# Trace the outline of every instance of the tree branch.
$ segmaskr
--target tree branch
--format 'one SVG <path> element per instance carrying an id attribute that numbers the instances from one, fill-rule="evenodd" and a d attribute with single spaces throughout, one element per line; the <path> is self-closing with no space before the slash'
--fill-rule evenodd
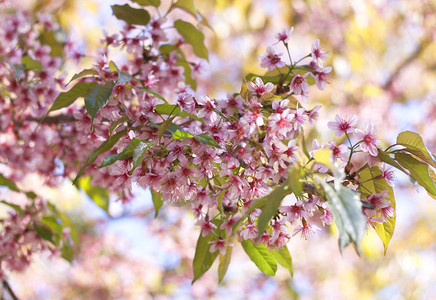
<path id="1" fill-rule="evenodd" d="M 42 124 L 54 124 L 69 123 L 79 121 L 71 114 L 68 114 L 64 115 L 48 116 L 42 120 Z M 29 121 L 33 121 L 40 122 L 41 120 L 42 119 L 35 118 L 26 119 Z"/>
<path id="2" fill-rule="evenodd" d="M 6 280 L 2 280 L 3 288 L 6 292 L 10 295 L 11 299 L 15 300 L 19 300 L 19 299 L 15 294 L 9 284 Z"/>
<path id="3" fill-rule="evenodd" d="M 420 42 L 417 48 L 407 57 L 398 65 L 391 75 L 388 80 L 384 85 L 383 88 L 385 89 L 389 89 L 392 85 L 394 81 L 398 78 L 403 70 L 404 69 L 412 62 L 421 55 L 424 50 L 430 45 L 431 41 L 431 40 L 427 34 Z"/>

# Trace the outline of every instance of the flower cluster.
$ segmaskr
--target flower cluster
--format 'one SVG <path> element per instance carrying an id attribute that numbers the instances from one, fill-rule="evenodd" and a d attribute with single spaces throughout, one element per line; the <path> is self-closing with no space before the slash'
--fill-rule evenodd
<path id="1" fill-rule="evenodd" d="M 54 76 L 62 63 L 61 58 L 53 56 L 53 46 L 41 43 L 43 33 L 57 27 L 47 16 L 41 16 L 33 26 L 24 12 L 6 16 L 0 31 L 0 37 L 9 43 L 0 50 L 0 56 L 8 63 L 0 67 L 1 84 L 4 89 L 1 99 L 1 138 L 0 159 L 12 168 L 14 179 L 21 179 L 28 171 L 49 177 L 73 178 L 78 172 L 78 164 L 87 161 L 77 177 L 83 173 L 92 177 L 91 183 L 116 193 L 123 202 L 131 201 L 133 184 L 150 189 L 168 204 L 186 205 L 193 211 L 204 237 L 212 235 L 210 251 L 224 253 L 232 244 L 230 238 L 235 232 L 240 241 L 250 240 L 277 249 L 283 247 L 290 238 L 289 227 L 294 226 L 293 235 L 300 233 L 305 239 L 319 229 L 318 225 L 332 224 L 332 213 L 321 193 L 308 189 L 284 201 L 263 232 L 258 232 L 262 209 L 251 209 L 256 200 L 266 197 L 276 188 L 288 180 L 290 167 L 298 166 L 305 175 L 296 178 L 310 185 L 314 174 L 332 175 L 325 164 L 313 162 L 314 152 L 308 154 L 302 141 L 304 128 L 310 129 L 318 117 L 319 106 L 311 107 L 306 103 L 311 83 L 324 90 L 330 68 L 321 64 L 328 57 L 317 41 L 312 45 L 311 52 L 300 60 L 285 62 L 279 52 L 270 47 L 259 57 L 261 66 L 269 70 L 267 80 L 260 75 L 249 78 L 243 85 L 240 93 L 230 94 L 224 99 L 215 99 L 194 93 L 195 79 L 191 76 L 202 62 L 192 60 L 193 54 L 185 51 L 183 34 L 169 33 L 173 26 L 163 26 L 171 21 L 155 16 L 147 26 L 125 25 L 120 32 L 106 36 L 93 68 L 77 74 L 72 88 L 59 94 L 64 85 L 64 78 Z M 354 153 L 363 152 L 377 157 L 377 141 L 371 124 L 363 131 L 354 128 L 357 122 L 355 116 L 348 120 L 339 117 L 328 125 L 339 135 L 346 134 L 350 147 L 330 142 L 324 145 L 313 142 L 313 150 L 330 149 L 334 160 L 341 160 L 348 175 L 346 179 L 357 189 L 360 183 L 354 179 L 358 172 L 351 161 Z M 365 209 L 364 213 L 372 222 L 385 221 L 393 215 L 393 210 L 382 194 L 369 196 L 367 200 L 374 208 Z M 73 43 L 66 43 L 66 57 L 79 60 L 81 55 Z M 114 49 L 127 53 L 125 62 L 117 64 L 110 60 Z M 284 31 L 277 38 L 289 53 L 289 35 Z M 58 104 L 66 99 L 72 103 L 79 97 L 85 97 L 85 106 Z M 51 114 L 57 107 L 63 108 L 60 114 Z M 359 141 L 351 144 L 350 135 Z"/>
<path id="2" fill-rule="evenodd" d="M 22 272 L 30 263 L 33 253 L 48 250 L 55 254 L 56 250 L 54 245 L 47 241 L 41 238 L 39 234 L 34 229 L 40 227 L 40 219 L 45 210 L 43 202 L 38 199 L 18 212 L 9 212 L 9 216 L 1 221 L 2 230 L 0 232 L 0 279 L 6 278 L 5 270 Z"/>

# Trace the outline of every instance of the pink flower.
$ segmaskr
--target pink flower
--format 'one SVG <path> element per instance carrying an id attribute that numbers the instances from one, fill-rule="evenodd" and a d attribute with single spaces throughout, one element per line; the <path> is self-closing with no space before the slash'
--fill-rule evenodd
<path id="1" fill-rule="evenodd" d="M 385 199 L 389 197 L 388 192 L 390 191 L 386 190 L 385 190 L 380 193 L 376 194 L 371 194 L 367 199 L 368 202 L 372 204 L 377 208 L 375 209 L 380 209 L 388 207 L 390 204 L 390 200 Z"/>
<path id="2" fill-rule="evenodd" d="M 384 163 L 382 163 L 380 168 L 382 172 L 382 178 L 384 178 L 389 185 L 394 186 L 394 181 L 396 181 L 397 180 L 394 169 L 386 164 Z"/>
<path id="3" fill-rule="evenodd" d="M 211 244 L 209 251 L 211 253 L 213 253 L 219 250 L 220 254 L 224 255 L 226 252 L 226 246 L 233 246 L 232 244 L 227 242 L 223 239 L 221 237 L 216 241 L 212 241 L 208 243 Z"/>
<path id="4" fill-rule="evenodd" d="M 312 48 L 312 54 L 311 54 L 314 61 L 315 61 L 319 64 L 320 64 L 320 60 L 324 60 L 327 59 L 328 56 L 325 51 L 323 51 L 319 44 L 321 43 L 319 42 L 321 41 L 317 40 L 312 44 L 311 50 Z"/>
<path id="5" fill-rule="evenodd" d="M 269 71 L 272 71 L 275 67 L 280 68 L 285 66 L 286 64 L 282 61 L 280 57 L 283 53 L 275 53 L 273 49 L 274 48 L 268 47 L 265 54 L 260 54 L 259 57 L 260 61 L 261 59 L 261 64 L 260 62 L 261 67 L 268 68 Z"/>
<path id="6" fill-rule="evenodd" d="M 322 208 L 321 207 L 322 213 L 322 214 L 320 218 L 321 221 L 324 227 L 326 225 L 331 225 L 333 220 L 333 216 L 330 210 Z"/>
<path id="7" fill-rule="evenodd" d="M 315 79 L 316 85 L 320 90 L 324 90 L 326 82 L 327 82 L 328 72 L 329 74 L 332 70 L 332 68 L 330 67 L 326 67 L 321 70 L 322 71 L 315 72 Z"/>
<path id="8" fill-rule="evenodd" d="M 285 44 L 287 44 L 290 36 L 293 32 L 294 31 L 294 27 L 290 27 L 289 34 L 286 29 L 284 29 L 280 32 L 275 35 L 276 39 L 278 40 L 277 43 L 282 42 Z"/>
<path id="9" fill-rule="evenodd" d="M 299 95 L 307 94 L 309 86 L 305 78 L 306 78 L 309 73 L 306 73 L 302 76 L 298 74 L 295 75 L 290 85 L 290 89 L 292 90 L 294 94 Z"/>
<path id="10" fill-rule="evenodd" d="M 284 99 L 280 101 L 277 99 L 275 99 L 272 104 L 272 108 L 279 114 L 283 113 L 286 109 L 290 110 L 289 109 L 288 105 L 290 101 L 289 99 Z"/>
<path id="11" fill-rule="evenodd" d="M 177 95 L 176 104 L 183 110 L 189 113 L 195 113 L 195 104 L 192 97 L 189 93 L 185 92 L 182 92 Z"/>
<path id="12" fill-rule="evenodd" d="M 249 224 L 247 224 L 244 229 L 241 230 L 240 234 L 243 240 L 252 239 L 256 238 L 258 233 L 257 226 L 253 223 Z"/>
<path id="13" fill-rule="evenodd" d="M 376 139 L 376 137 L 374 131 L 374 127 L 373 123 L 369 123 L 366 128 L 365 131 L 357 130 L 356 129 L 355 136 L 355 137 L 361 141 L 360 148 L 363 151 L 368 153 L 372 156 L 378 156 L 377 143 L 380 141 Z"/>
<path id="14" fill-rule="evenodd" d="M 218 116 L 216 112 L 215 113 L 216 106 L 214 100 L 212 100 L 207 96 L 202 96 L 195 98 L 197 104 L 202 108 L 198 111 L 197 115 L 200 119 L 201 118 L 207 117 L 212 122 L 217 120 Z"/>
<path id="15" fill-rule="evenodd" d="M 273 243 L 269 244 L 270 247 L 276 249 L 280 249 L 284 247 L 289 240 L 289 238 L 290 238 L 288 234 L 283 232 L 280 232 L 278 237 Z"/>
<path id="16" fill-rule="evenodd" d="M 298 108 L 298 104 L 297 106 L 297 109 L 294 115 L 293 122 L 294 120 L 294 130 L 298 130 L 298 127 L 304 125 L 307 119 L 306 112 L 304 108 Z"/>
<path id="17" fill-rule="evenodd" d="M 257 95 L 257 97 L 261 97 L 264 94 L 272 91 L 274 86 L 273 84 L 269 82 L 266 84 L 265 85 L 260 77 L 258 77 L 255 79 L 255 83 L 252 82 L 248 82 L 247 85 L 247 89 L 252 92 L 255 92 Z"/>
<path id="18" fill-rule="evenodd" d="M 340 158 L 341 160 L 346 161 L 347 161 L 348 157 L 348 147 L 343 144 L 337 146 L 335 142 L 330 142 L 326 144 L 328 145 L 328 146 L 332 151 L 332 155 L 334 159 Z"/>
<path id="19" fill-rule="evenodd" d="M 321 107 L 322 106 L 315 106 L 312 110 L 308 111 L 307 112 L 308 116 L 308 120 L 311 125 L 313 125 L 313 121 L 317 120 L 319 116 L 318 110 L 319 111 Z"/>
<path id="20" fill-rule="evenodd" d="M 226 234 L 229 235 L 230 235 L 233 229 L 233 225 L 242 217 L 240 214 L 234 214 L 236 215 L 232 215 L 227 221 L 222 223 L 220 227 L 221 230 L 226 230 Z"/>
<path id="21" fill-rule="evenodd" d="M 331 129 L 336 131 L 335 135 L 338 137 L 342 136 L 344 134 L 348 133 L 352 133 L 355 131 L 353 127 L 357 124 L 358 119 L 356 115 L 354 115 L 348 120 L 344 119 L 342 116 L 338 115 L 337 114 L 335 118 L 336 122 L 328 122 L 327 126 Z"/>
<path id="22" fill-rule="evenodd" d="M 293 117 L 293 116 L 290 109 L 286 109 L 281 113 L 272 114 L 270 117 L 270 121 L 271 120 L 268 124 L 272 131 L 277 133 L 276 134 L 279 136 L 285 136 L 292 128 L 291 124 Z"/>
<path id="23" fill-rule="evenodd" d="M 390 206 L 386 207 L 381 209 L 381 216 L 383 220 L 386 220 L 390 218 L 394 217 L 395 213 L 395 211 L 394 207 Z"/>
<path id="24" fill-rule="evenodd" d="M 201 234 L 203 238 L 204 237 L 206 236 L 216 228 L 217 228 L 217 226 L 211 222 L 207 216 L 205 218 L 197 221 L 196 225 L 200 226 L 202 230 Z"/>
<path id="25" fill-rule="evenodd" d="M 307 240 L 307 238 L 313 235 L 317 230 L 321 230 L 318 226 L 314 225 L 310 225 L 307 221 L 303 219 L 302 223 L 303 224 L 296 227 L 293 233 L 293 236 L 301 232 L 302 237 Z"/>

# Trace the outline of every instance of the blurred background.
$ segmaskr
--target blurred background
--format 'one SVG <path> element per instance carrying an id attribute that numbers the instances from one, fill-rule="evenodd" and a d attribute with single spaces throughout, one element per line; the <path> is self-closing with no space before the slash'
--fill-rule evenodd
<path id="1" fill-rule="evenodd" d="M 239 248 L 235 247 L 229 270 L 222 284 L 218 286 L 216 265 L 192 286 L 192 265 L 199 229 L 194 226 L 193 218 L 177 207 L 164 206 L 155 220 L 149 192 L 137 188 L 135 201 L 125 205 L 111 201 L 109 217 L 84 194 L 67 181 L 57 190 L 46 188 L 42 193 L 61 210 L 69 214 L 81 228 L 81 253 L 72 265 L 58 257 L 38 256 L 26 272 L 13 275 L 10 284 L 20 299 L 222 299 L 231 297 L 239 299 L 436 299 L 436 201 L 430 198 L 423 189 L 414 187 L 408 179 L 397 172 L 395 192 L 397 204 L 397 226 L 386 256 L 381 242 L 373 230 L 369 230 L 362 243 L 363 253 L 359 258 L 351 247 L 340 254 L 334 228 L 324 230 L 307 241 L 298 236 L 291 239 L 288 246 L 293 258 L 294 278 L 281 269 L 274 278 L 264 276 Z M 379 0 L 362 1 L 280 0 L 220 0 L 198 1 L 194 3 L 211 27 L 202 26 L 210 53 L 210 63 L 202 62 L 202 72 L 197 79 L 200 92 L 215 97 L 224 97 L 228 91 L 238 92 L 245 75 L 251 72 L 261 74 L 258 57 L 270 45 L 282 52 L 287 51 L 276 43 L 275 34 L 283 29 L 295 28 L 289 42 L 292 55 L 298 59 L 310 52 L 311 44 L 318 39 L 329 57 L 325 65 L 334 67 L 325 91 L 310 90 L 308 108 L 321 105 L 320 119 L 310 135 L 320 141 L 333 140 L 333 132 L 325 130 L 327 122 L 338 113 L 345 115 L 358 114 L 361 127 L 368 121 L 373 121 L 383 146 L 394 142 L 397 134 L 405 130 L 419 132 L 432 153 L 436 151 L 436 5 L 435 1 Z M 112 16 L 110 5 L 125 2 L 112 0 L 41 0 L 37 1 L 20 1 L 22 6 L 28 9 L 54 12 L 70 38 L 79 42 L 90 63 L 104 31 L 114 33 L 123 25 Z M 40 179 L 28 178 L 32 185 Z M 70 76 L 76 71 L 72 65 Z"/>

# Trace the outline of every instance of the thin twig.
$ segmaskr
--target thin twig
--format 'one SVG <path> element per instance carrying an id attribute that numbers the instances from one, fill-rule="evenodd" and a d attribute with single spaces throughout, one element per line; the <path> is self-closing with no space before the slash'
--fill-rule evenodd
<path id="1" fill-rule="evenodd" d="M 2 280 L 3 287 L 7 292 L 13 300 L 19 300 L 19 299 L 15 294 L 9 284 L 6 280 Z"/>
<path id="2" fill-rule="evenodd" d="M 417 48 L 407 57 L 398 65 L 391 75 L 388 80 L 384 85 L 383 88 L 386 89 L 390 88 L 395 80 L 400 76 L 402 71 L 411 63 L 420 56 L 427 47 L 431 44 L 431 40 L 427 34 L 420 42 Z"/>

